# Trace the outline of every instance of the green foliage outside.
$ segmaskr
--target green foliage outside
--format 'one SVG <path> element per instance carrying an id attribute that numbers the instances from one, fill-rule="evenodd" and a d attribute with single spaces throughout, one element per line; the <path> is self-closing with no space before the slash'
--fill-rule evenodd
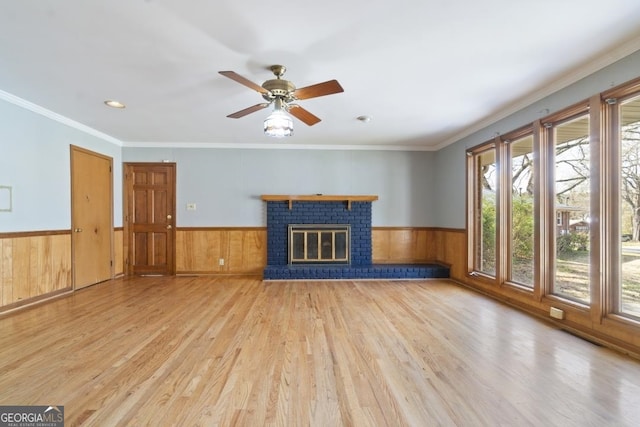
<path id="1" fill-rule="evenodd" d="M 589 245 L 589 237 L 588 233 L 578 232 L 566 234 L 557 237 L 556 242 L 556 249 L 557 253 L 561 254 L 565 254 L 573 252 L 579 252 L 588 251 Z"/>
<path id="2" fill-rule="evenodd" d="M 531 281 L 532 273 L 534 224 L 533 207 L 533 197 L 527 193 L 522 195 L 514 195 L 512 203 L 512 259 L 515 279 L 527 283 Z M 482 204 L 482 224 L 483 272 L 495 272 L 496 246 L 496 207 L 494 195 L 485 195 Z M 520 271 L 522 267 L 530 271 Z"/>
<path id="3" fill-rule="evenodd" d="M 495 194 L 485 195 L 483 196 L 482 207 L 482 248 L 481 271 L 488 273 L 495 273 L 496 263 L 496 226 L 497 220 L 496 201 Z"/>
<path id="4" fill-rule="evenodd" d="M 524 193 L 520 195 L 514 194 L 512 200 L 512 240 L 511 276 L 511 280 L 515 281 L 524 285 L 533 286 L 534 232 L 533 195 Z"/>
<path id="5" fill-rule="evenodd" d="M 533 257 L 534 216 L 533 215 L 533 197 L 527 193 L 522 195 L 514 195 L 512 199 L 512 255 L 514 262 L 523 261 L 527 262 L 532 261 Z"/>

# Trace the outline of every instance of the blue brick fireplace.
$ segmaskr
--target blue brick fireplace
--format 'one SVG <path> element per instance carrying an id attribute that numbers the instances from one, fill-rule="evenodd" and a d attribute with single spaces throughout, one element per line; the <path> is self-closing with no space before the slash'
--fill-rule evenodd
<path id="1" fill-rule="evenodd" d="M 377 196 L 343 196 L 344 200 L 339 200 L 341 196 L 332 197 L 328 196 L 262 196 L 267 205 L 267 263 L 262 276 L 266 280 L 329 279 L 410 279 L 444 277 L 449 277 L 448 268 L 433 264 L 372 264 L 372 202 Z M 351 230 L 350 245 L 350 262 L 346 264 L 321 264 L 315 263 L 289 264 L 289 224 L 303 224 L 326 225 L 332 224 L 349 225 Z M 368 198 L 372 200 L 359 200 Z"/>

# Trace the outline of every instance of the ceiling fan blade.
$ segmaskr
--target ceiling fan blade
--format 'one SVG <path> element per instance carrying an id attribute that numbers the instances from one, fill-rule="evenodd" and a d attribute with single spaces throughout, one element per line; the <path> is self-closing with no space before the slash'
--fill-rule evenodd
<path id="1" fill-rule="evenodd" d="M 321 119 L 311 113 L 298 105 L 292 103 L 289 107 L 288 112 L 292 115 L 306 124 L 312 126 L 317 123 L 321 121 Z"/>
<path id="2" fill-rule="evenodd" d="M 219 71 L 219 75 L 220 74 L 233 80 L 254 90 L 262 94 L 268 94 L 269 91 L 255 83 L 232 71 Z"/>
<path id="3" fill-rule="evenodd" d="M 295 98 L 300 100 L 323 96 L 338 93 L 345 91 L 338 82 L 337 80 L 331 80 L 325 82 L 297 89 L 293 94 Z"/>
<path id="4" fill-rule="evenodd" d="M 252 113 L 258 111 L 267 107 L 271 104 L 269 103 L 261 103 L 255 105 L 236 112 L 231 114 L 226 117 L 231 118 L 240 118 Z"/>

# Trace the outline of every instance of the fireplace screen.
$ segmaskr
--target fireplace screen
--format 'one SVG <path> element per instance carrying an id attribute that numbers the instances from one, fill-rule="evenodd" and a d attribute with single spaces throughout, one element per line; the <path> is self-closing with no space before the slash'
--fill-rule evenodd
<path id="1" fill-rule="evenodd" d="M 289 263 L 338 263 L 342 264 L 349 263 L 350 225 L 292 225 L 289 225 Z"/>

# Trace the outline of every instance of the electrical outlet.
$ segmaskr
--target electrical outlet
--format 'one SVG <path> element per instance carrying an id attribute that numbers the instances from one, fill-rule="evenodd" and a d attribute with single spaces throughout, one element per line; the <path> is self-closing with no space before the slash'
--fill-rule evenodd
<path id="1" fill-rule="evenodd" d="M 219 260 L 219 264 L 220 266 L 224 266 L 225 262 L 224 258 L 220 258 Z"/>
<path id="2" fill-rule="evenodd" d="M 554 307 L 550 307 L 550 317 L 561 320 L 564 319 L 564 311 L 560 309 Z"/>

